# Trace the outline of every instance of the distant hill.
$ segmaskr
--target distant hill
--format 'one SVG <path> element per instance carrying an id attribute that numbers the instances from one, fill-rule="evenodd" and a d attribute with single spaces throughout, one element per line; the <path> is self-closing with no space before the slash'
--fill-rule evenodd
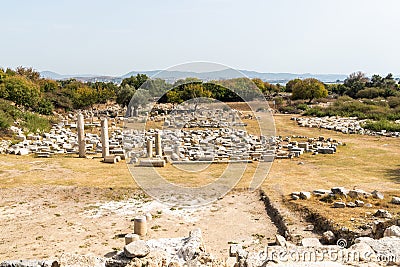
<path id="1" fill-rule="evenodd" d="M 231 79 L 245 76 L 251 78 L 258 78 L 271 83 L 285 83 L 290 80 L 297 78 L 315 78 L 327 83 L 339 81 L 343 81 L 347 76 L 342 74 L 316 74 L 306 73 L 302 74 L 286 73 L 263 73 L 254 71 L 242 70 L 237 71 L 232 69 L 225 69 L 223 70 L 197 73 L 199 72 L 179 71 L 170 71 L 168 70 L 164 71 L 160 70 L 142 71 L 132 71 L 119 77 L 107 76 L 88 74 L 65 75 L 56 73 L 51 71 L 44 71 L 40 72 L 42 77 L 52 79 L 58 80 L 74 78 L 84 81 L 106 81 L 119 82 L 123 79 L 128 77 L 137 75 L 139 73 L 148 75 L 150 77 L 157 77 L 171 82 L 189 77 L 196 77 L 203 80 L 208 80 Z"/>
<path id="2" fill-rule="evenodd" d="M 149 71 L 132 71 L 120 77 L 125 78 L 136 75 L 139 73 L 145 74 L 151 77 L 152 76 L 156 75 L 156 77 L 164 79 L 173 80 L 185 78 L 190 77 L 196 77 L 203 80 L 208 80 L 229 79 L 241 77 L 245 76 L 251 78 L 259 78 L 265 81 L 276 83 L 285 83 L 290 80 L 297 78 L 315 78 L 320 80 L 324 82 L 336 82 L 337 80 L 342 81 L 346 79 L 347 75 L 339 74 L 316 74 L 306 73 L 302 74 L 286 73 L 262 73 L 254 71 L 242 70 L 237 71 L 232 69 L 227 69 L 216 71 L 199 73 L 195 72 L 171 71 L 163 71 L 159 70 Z"/>
<path id="3" fill-rule="evenodd" d="M 63 75 L 55 72 L 49 71 L 41 71 L 40 74 L 43 78 L 56 79 L 61 79 L 78 78 L 80 77 L 85 78 L 89 78 L 98 77 L 101 75 L 85 74 L 81 74 Z"/>
<path id="4" fill-rule="evenodd" d="M 114 82 L 118 83 L 122 81 L 122 77 L 104 76 L 91 74 L 87 74 L 63 75 L 55 72 L 49 71 L 40 71 L 40 76 L 44 78 L 56 80 L 64 80 L 73 78 L 79 80 L 87 82 L 91 81 L 92 82 L 100 81 L 109 82 Z"/>

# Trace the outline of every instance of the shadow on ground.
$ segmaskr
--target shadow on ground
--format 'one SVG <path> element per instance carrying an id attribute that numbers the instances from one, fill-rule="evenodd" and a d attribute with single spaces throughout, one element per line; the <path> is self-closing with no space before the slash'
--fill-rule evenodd
<path id="1" fill-rule="evenodd" d="M 400 184 L 400 165 L 399 165 L 394 169 L 387 170 L 386 174 L 390 180 L 391 180 L 396 183 Z"/>

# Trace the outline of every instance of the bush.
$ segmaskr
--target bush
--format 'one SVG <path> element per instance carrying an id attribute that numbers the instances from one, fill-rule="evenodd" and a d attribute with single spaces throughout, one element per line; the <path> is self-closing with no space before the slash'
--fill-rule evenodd
<path id="1" fill-rule="evenodd" d="M 386 100 L 388 100 L 388 105 L 389 103 L 390 108 L 395 108 L 400 106 L 400 97 L 399 97 L 394 96 L 390 97 Z"/>
<path id="2" fill-rule="evenodd" d="M 25 131 L 34 133 L 41 132 L 49 131 L 51 127 L 50 121 L 49 120 L 38 115 L 33 113 L 25 113 L 24 116 L 24 120 L 21 124 L 22 127 Z"/>
<path id="3" fill-rule="evenodd" d="M 45 99 L 41 99 L 38 105 L 35 109 L 38 113 L 45 115 L 51 115 L 54 108 L 53 104 L 49 100 Z"/>
<path id="4" fill-rule="evenodd" d="M 361 102 L 356 100 L 348 101 L 343 101 L 343 99 L 340 99 L 330 106 L 326 108 L 317 107 L 309 109 L 305 111 L 305 115 L 322 117 L 323 116 L 332 116 L 353 117 L 357 117 L 361 119 L 372 119 L 374 120 L 389 119 L 390 116 L 396 117 L 397 116 L 395 111 L 390 109 L 386 106 L 381 106 L 374 102 L 366 103 Z"/>
<path id="5" fill-rule="evenodd" d="M 4 111 L 0 110 L 0 130 L 4 130 L 10 127 L 13 121 L 11 117 L 7 114 Z"/>
<path id="6" fill-rule="evenodd" d="M 296 107 L 297 109 L 305 111 L 305 110 L 309 109 L 309 106 L 307 104 L 303 103 L 302 104 L 298 104 Z"/>
<path id="7" fill-rule="evenodd" d="M 283 107 L 278 108 L 279 112 L 283 113 L 294 114 L 299 114 L 300 112 L 300 110 L 293 106 L 283 106 Z"/>
<path id="8" fill-rule="evenodd" d="M 360 90 L 356 94 L 356 98 L 366 98 L 371 99 L 376 98 L 380 96 L 384 96 L 385 95 L 385 91 L 384 89 L 376 88 L 368 88 Z"/>
<path id="9" fill-rule="evenodd" d="M 16 120 L 21 120 L 21 126 L 25 131 L 30 132 L 41 132 L 50 130 L 51 126 L 51 123 L 49 119 L 30 112 L 23 112 L 15 106 L 9 101 L 4 100 L 0 98 L 0 129 L 6 129 L 10 127 Z"/>
<path id="10" fill-rule="evenodd" d="M 379 121 L 372 122 L 374 121 L 369 121 L 362 125 L 363 128 L 375 131 L 380 131 L 385 130 L 391 132 L 400 132 L 400 124 L 388 121 L 389 120 L 379 120 Z"/>

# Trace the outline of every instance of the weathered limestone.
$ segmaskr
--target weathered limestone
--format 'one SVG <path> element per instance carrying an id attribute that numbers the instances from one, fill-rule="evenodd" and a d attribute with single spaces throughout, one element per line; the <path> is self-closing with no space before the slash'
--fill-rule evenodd
<path id="1" fill-rule="evenodd" d="M 121 160 L 120 156 L 110 155 L 112 156 L 108 156 L 104 157 L 103 162 L 105 163 L 109 163 L 114 164 L 120 161 Z"/>
<path id="2" fill-rule="evenodd" d="M 147 233 L 147 221 L 145 216 L 139 216 L 134 219 L 134 233 L 140 236 L 145 236 Z"/>
<path id="3" fill-rule="evenodd" d="M 143 159 L 141 160 L 140 161 L 139 166 L 144 167 L 164 167 L 166 163 L 165 164 L 165 160 L 161 159 Z"/>
<path id="4" fill-rule="evenodd" d="M 305 247 L 313 247 L 313 248 L 322 246 L 322 245 L 318 239 L 316 238 L 303 238 L 301 242 L 302 246 Z"/>
<path id="5" fill-rule="evenodd" d="M 323 233 L 322 238 L 323 242 L 326 244 L 333 244 L 336 238 L 334 233 L 331 231 L 327 231 Z"/>
<path id="6" fill-rule="evenodd" d="M 146 146 L 147 152 L 147 156 L 148 158 L 152 158 L 153 154 L 153 143 L 151 139 L 149 138 L 147 141 L 147 148 Z"/>
<path id="7" fill-rule="evenodd" d="M 109 156 L 109 142 L 108 125 L 108 121 L 106 117 L 105 119 L 101 120 L 101 134 L 102 152 L 102 157 L 104 158 L 108 156 Z"/>
<path id="8" fill-rule="evenodd" d="M 358 206 L 353 202 L 349 202 L 345 205 L 350 208 L 354 208 Z"/>
<path id="9" fill-rule="evenodd" d="M 352 198 L 359 198 L 366 197 L 370 194 L 365 191 L 360 189 L 353 189 L 355 190 L 351 190 L 348 192 L 348 196 Z"/>
<path id="10" fill-rule="evenodd" d="M 147 256 L 150 252 L 150 248 L 146 243 L 146 242 L 142 240 L 138 240 L 125 245 L 124 249 L 124 253 L 126 257 L 131 258 L 139 257 L 139 258 Z"/>
<path id="11" fill-rule="evenodd" d="M 86 145 L 85 141 L 84 124 L 84 117 L 82 113 L 79 113 L 77 117 L 78 137 L 79 153 L 79 157 L 82 158 L 86 157 Z"/>
<path id="12" fill-rule="evenodd" d="M 357 207 L 363 207 L 365 205 L 364 201 L 358 200 L 356 200 L 355 203 Z"/>
<path id="13" fill-rule="evenodd" d="M 347 196 L 348 192 L 348 190 L 343 187 L 333 187 L 335 188 L 331 188 L 331 192 L 334 194 L 340 195 L 343 196 Z"/>
<path id="14" fill-rule="evenodd" d="M 300 192 L 300 195 L 299 195 L 301 199 L 303 199 L 307 200 L 311 198 L 311 193 L 309 192 L 304 191 Z"/>
<path id="15" fill-rule="evenodd" d="M 387 211 L 388 210 L 379 209 L 379 211 L 378 209 L 374 215 L 375 217 L 386 218 L 392 218 L 392 214 Z"/>
<path id="16" fill-rule="evenodd" d="M 178 256 L 182 257 L 185 261 L 193 259 L 196 255 L 205 250 L 204 248 L 201 229 L 198 228 L 191 231 L 190 231 L 188 240 L 187 241 L 178 252 Z"/>
<path id="17" fill-rule="evenodd" d="M 342 202 L 335 202 L 334 204 L 334 208 L 345 208 L 346 207 L 346 203 Z"/>
<path id="18" fill-rule="evenodd" d="M 159 130 L 155 135 L 155 152 L 157 157 L 162 157 L 162 152 L 161 137 L 161 133 Z"/>
<path id="19" fill-rule="evenodd" d="M 376 190 L 375 190 L 371 193 L 374 198 L 382 200 L 383 198 L 384 200 L 384 195 L 380 192 Z"/>
<path id="20" fill-rule="evenodd" d="M 146 213 L 145 216 L 146 216 L 146 220 L 147 222 L 152 221 L 153 218 L 151 213 Z"/>
<path id="21" fill-rule="evenodd" d="M 125 245 L 127 245 L 135 241 L 136 241 L 140 240 L 140 236 L 136 234 L 128 234 L 126 235 L 125 236 Z"/>
<path id="22" fill-rule="evenodd" d="M 400 205 L 400 197 L 392 197 L 391 203 L 393 204 Z"/>
<path id="23" fill-rule="evenodd" d="M 236 257 L 237 253 L 238 253 L 239 249 L 242 249 L 242 245 L 238 244 L 231 244 L 229 250 L 229 256 L 232 257 Z"/>
<path id="24" fill-rule="evenodd" d="M 391 226 L 386 229 L 385 229 L 384 233 L 384 237 L 389 237 L 391 236 L 400 237 L 400 227 L 395 225 L 394 225 L 392 226 Z"/>
<path id="25" fill-rule="evenodd" d="M 61 265 L 57 262 L 59 261 L 45 260 L 7 260 L 9 261 L 0 262 L 0 267 L 38 267 L 36 266 L 45 267 L 58 267 Z"/>
<path id="26" fill-rule="evenodd" d="M 286 239 L 282 236 L 278 234 L 277 233 L 275 241 L 278 246 L 286 247 L 287 245 Z"/>

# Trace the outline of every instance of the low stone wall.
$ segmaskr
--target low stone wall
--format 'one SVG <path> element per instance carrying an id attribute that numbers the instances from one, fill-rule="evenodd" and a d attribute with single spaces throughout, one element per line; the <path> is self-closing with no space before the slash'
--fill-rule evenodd
<path id="1" fill-rule="evenodd" d="M 345 239 L 348 243 L 348 245 L 352 245 L 357 238 L 362 237 L 370 237 L 376 239 L 383 238 L 385 229 L 393 225 L 400 225 L 400 220 L 396 219 L 392 219 L 384 221 L 377 221 L 374 225 L 367 227 L 363 230 L 351 230 L 345 227 L 342 227 L 335 222 L 326 218 L 318 213 L 318 212 L 308 208 L 295 202 L 291 202 L 292 209 L 299 211 L 306 220 L 314 224 L 314 231 L 315 231 L 321 234 L 327 231 L 332 231 L 335 235 L 337 239 Z"/>
<path id="2" fill-rule="evenodd" d="M 273 222 L 277 227 L 278 229 L 278 233 L 283 236 L 288 240 L 292 239 L 291 238 L 287 225 L 288 225 L 287 221 L 287 217 L 280 212 L 281 208 L 280 208 L 278 203 L 274 202 L 271 202 L 270 198 L 269 198 L 263 190 L 260 190 L 260 195 L 261 199 L 264 203 L 267 213 Z"/>

